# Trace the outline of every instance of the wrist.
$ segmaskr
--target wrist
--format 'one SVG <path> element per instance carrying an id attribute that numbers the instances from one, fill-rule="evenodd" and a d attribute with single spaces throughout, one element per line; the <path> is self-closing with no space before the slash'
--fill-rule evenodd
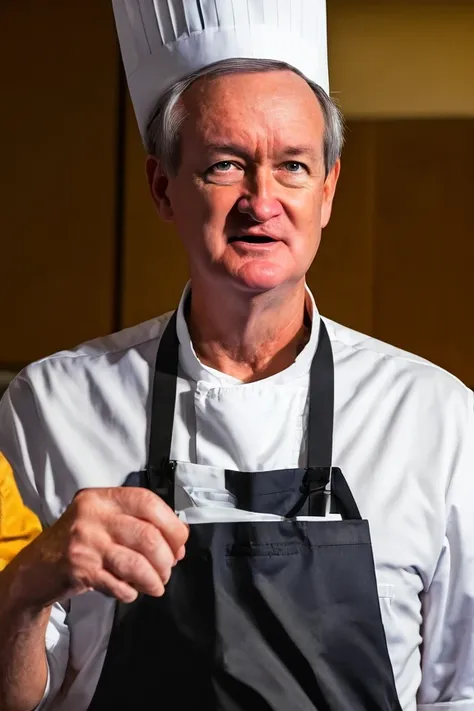
<path id="1" fill-rule="evenodd" d="M 0 589 L 1 611 L 2 617 L 12 616 L 16 619 L 21 616 L 25 622 L 29 619 L 35 622 L 42 617 L 48 618 L 51 608 L 51 601 L 41 600 L 35 580 L 38 581 L 38 576 L 36 572 L 34 563 L 24 556 L 21 551 L 0 574 Z"/>

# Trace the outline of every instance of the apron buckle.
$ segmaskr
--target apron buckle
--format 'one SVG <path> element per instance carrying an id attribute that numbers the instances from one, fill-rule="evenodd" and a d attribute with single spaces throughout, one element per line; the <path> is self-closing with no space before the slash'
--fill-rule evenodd
<path id="1" fill-rule="evenodd" d="M 159 467 L 148 466 L 147 471 L 148 484 L 151 491 L 152 491 L 174 509 L 174 475 L 176 467 L 176 462 L 167 460 L 163 460 Z"/>
<path id="2" fill-rule="evenodd" d="M 331 471 L 331 467 L 311 467 L 306 470 L 303 480 L 302 489 L 302 493 L 307 494 L 308 508 L 308 516 L 324 517 L 326 513 L 326 498 L 325 493 L 330 480 Z"/>

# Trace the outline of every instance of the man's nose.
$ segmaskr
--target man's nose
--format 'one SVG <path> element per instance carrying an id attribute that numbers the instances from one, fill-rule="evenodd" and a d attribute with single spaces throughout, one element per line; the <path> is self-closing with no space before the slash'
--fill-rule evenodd
<path id="1" fill-rule="evenodd" d="M 282 206 L 277 196 L 277 192 L 278 186 L 271 172 L 265 171 L 249 179 L 245 194 L 238 200 L 238 209 L 241 214 L 245 214 L 251 217 L 256 222 L 264 223 L 277 216 L 282 212 Z"/>

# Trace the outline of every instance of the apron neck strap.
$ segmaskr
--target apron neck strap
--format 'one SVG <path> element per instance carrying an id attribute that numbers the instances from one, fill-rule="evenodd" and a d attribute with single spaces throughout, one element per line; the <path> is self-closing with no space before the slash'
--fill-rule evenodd
<path id="1" fill-rule="evenodd" d="M 166 327 L 160 341 L 155 364 L 155 370 L 153 381 L 151 416 L 148 462 L 148 469 L 155 470 L 163 469 L 169 462 L 170 458 L 176 398 L 179 356 L 179 341 L 177 335 L 177 312 L 175 312 Z"/>
<path id="2" fill-rule="evenodd" d="M 312 362 L 310 374 L 308 435 L 308 469 L 331 469 L 332 463 L 334 416 L 334 363 L 332 349 L 328 333 L 324 322 L 320 318 L 318 346 Z"/>

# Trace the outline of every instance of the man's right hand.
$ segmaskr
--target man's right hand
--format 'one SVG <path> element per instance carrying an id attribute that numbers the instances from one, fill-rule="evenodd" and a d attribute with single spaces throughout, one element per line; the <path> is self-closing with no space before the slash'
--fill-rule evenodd
<path id="1" fill-rule="evenodd" d="M 108 488 L 85 489 L 78 492 L 70 505 L 58 521 L 19 554 L 17 561 L 22 590 L 17 590 L 25 606 L 38 609 L 91 590 L 97 590 L 126 603 L 133 602 L 141 592 L 158 598 L 163 595 L 175 564 L 184 557 L 188 528 L 158 496 L 143 488 Z"/>

